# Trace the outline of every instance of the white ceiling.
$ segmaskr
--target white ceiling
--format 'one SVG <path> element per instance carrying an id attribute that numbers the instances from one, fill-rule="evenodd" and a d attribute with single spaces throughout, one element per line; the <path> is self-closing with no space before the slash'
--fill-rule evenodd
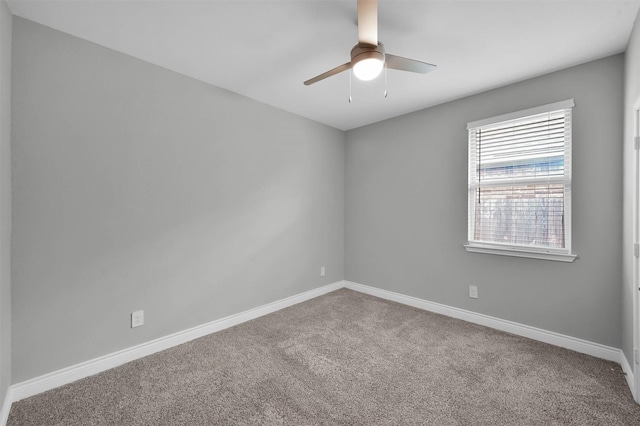
<path id="1" fill-rule="evenodd" d="M 368 83 L 353 79 L 353 103 L 348 103 L 350 73 L 346 72 L 310 86 L 304 86 L 303 81 L 348 61 L 350 49 L 357 43 L 357 19 L 356 0 L 300 0 L 294 1 L 272 0 L 244 1 L 214 0 L 8 0 L 14 14 L 274 106 L 343 130 L 347 130 L 564 68 L 625 51 L 640 1 L 479 0 L 414 1 L 380 0 L 378 9 L 379 37 L 388 52 L 439 65 L 435 72 L 424 75 L 388 70 L 388 98 L 383 97 L 384 77 Z"/>

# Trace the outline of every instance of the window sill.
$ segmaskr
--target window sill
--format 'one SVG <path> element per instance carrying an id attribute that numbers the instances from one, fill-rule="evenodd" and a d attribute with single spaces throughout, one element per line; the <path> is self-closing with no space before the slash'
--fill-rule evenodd
<path id="1" fill-rule="evenodd" d="M 514 247 L 507 247 L 503 248 L 497 247 L 490 247 L 471 245 L 464 245 L 467 252 L 471 252 L 489 254 L 527 258 L 565 262 L 573 262 L 577 257 L 577 255 L 543 251 L 525 250 Z"/>

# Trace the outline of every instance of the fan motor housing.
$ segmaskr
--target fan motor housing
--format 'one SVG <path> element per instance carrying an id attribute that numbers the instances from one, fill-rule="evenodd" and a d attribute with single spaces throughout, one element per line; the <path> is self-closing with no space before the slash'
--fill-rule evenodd
<path id="1" fill-rule="evenodd" d="M 384 45 L 379 41 L 377 46 L 367 44 L 359 43 L 352 48 L 351 53 L 351 63 L 354 64 L 362 60 L 372 58 L 377 59 L 384 63 L 385 59 L 385 52 Z"/>

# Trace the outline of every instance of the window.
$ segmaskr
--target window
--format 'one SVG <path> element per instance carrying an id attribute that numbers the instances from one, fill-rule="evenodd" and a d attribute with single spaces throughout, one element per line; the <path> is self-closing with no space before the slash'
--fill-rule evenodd
<path id="1" fill-rule="evenodd" d="M 572 99 L 544 106 L 468 123 L 469 163 L 468 174 L 468 243 L 465 247 L 467 251 L 572 262 L 576 256 L 571 253 L 571 120 L 574 103 Z"/>

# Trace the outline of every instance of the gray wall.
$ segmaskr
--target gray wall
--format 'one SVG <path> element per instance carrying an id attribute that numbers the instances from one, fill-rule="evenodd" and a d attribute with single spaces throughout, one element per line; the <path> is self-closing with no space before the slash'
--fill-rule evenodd
<path id="1" fill-rule="evenodd" d="M 620 319 L 622 170 L 622 112 L 624 55 L 617 55 L 350 131 L 347 135 L 346 168 L 346 212 L 345 279 L 616 347 L 621 345 Z M 573 135 L 573 248 L 579 257 L 573 264 L 466 252 L 463 246 L 467 238 L 467 122 L 562 100 L 575 98 Z M 479 286 L 479 299 L 469 299 L 468 288 L 471 284 Z"/>
<path id="2" fill-rule="evenodd" d="M 13 383 L 20 382 L 45 373 L 343 279 L 344 269 L 344 174 L 345 136 L 342 132 L 16 17 L 13 36 L 13 278 Z M 145 310 L 145 326 L 131 330 L 129 314 L 136 309 Z M 320 266 L 327 266 L 326 277 L 319 277 Z"/>
<path id="3" fill-rule="evenodd" d="M 622 303 L 622 349 L 630 365 L 635 365 L 635 374 L 640 374 L 637 365 L 633 364 L 633 298 L 635 294 L 633 280 L 633 205 L 635 184 L 635 173 L 633 140 L 634 134 L 634 123 L 633 108 L 634 104 L 640 97 L 640 19 L 636 18 L 633 31 L 630 38 L 626 54 L 624 109 L 624 187 L 623 222 L 624 226 L 623 237 L 623 264 Z"/>
<path id="4" fill-rule="evenodd" d="M 11 54 L 12 32 L 12 16 L 5 0 L 0 0 L 0 406 L 4 402 L 7 390 L 11 382 L 11 273 L 10 269 L 11 223 L 11 128 Z"/>
<path id="5" fill-rule="evenodd" d="M 344 278 L 354 281 L 617 347 L 622 345 L 620 307 L 622 271 L 621 227 L 623 55 L 611 57 L 347 132 L 346 157 L 344 133 L 16 17 L 14 21 L 13 84 L 13 378 L 15 383 Z M 569 98 L 574 98 L 574 251 L 580 256 L 573 264 L 466 253 L 466 122 Z M 2 275 L 2 350 L 8 349 L 8 282 Z M 130 330 L 129 313 L 144 308 L 146 325 Z M 634 51 L 627 54 L 627 67 L 638 71 L 638 32 L 636 24 Z M 2 161 L 2 210 L 10 194 Z M 640 92 L 638 80 L 627 75 L 627 94 Z M 467 296 L 469 284 L 479 285 L 480 298 L 474 301 Z M 7 357 L 1 351 L 2 372 L 10 373 Z M 327 266 L 327 277 L 318 277 L 319 266 Z M 11 219 L 2 214 L 3 234 Z M 8 137 L 2 137 L 2 154 L 8 149 Z M 8 73 L 0 69 L 3 88 Z M 3 40 L 2 60 L 9 57 Z"/>

